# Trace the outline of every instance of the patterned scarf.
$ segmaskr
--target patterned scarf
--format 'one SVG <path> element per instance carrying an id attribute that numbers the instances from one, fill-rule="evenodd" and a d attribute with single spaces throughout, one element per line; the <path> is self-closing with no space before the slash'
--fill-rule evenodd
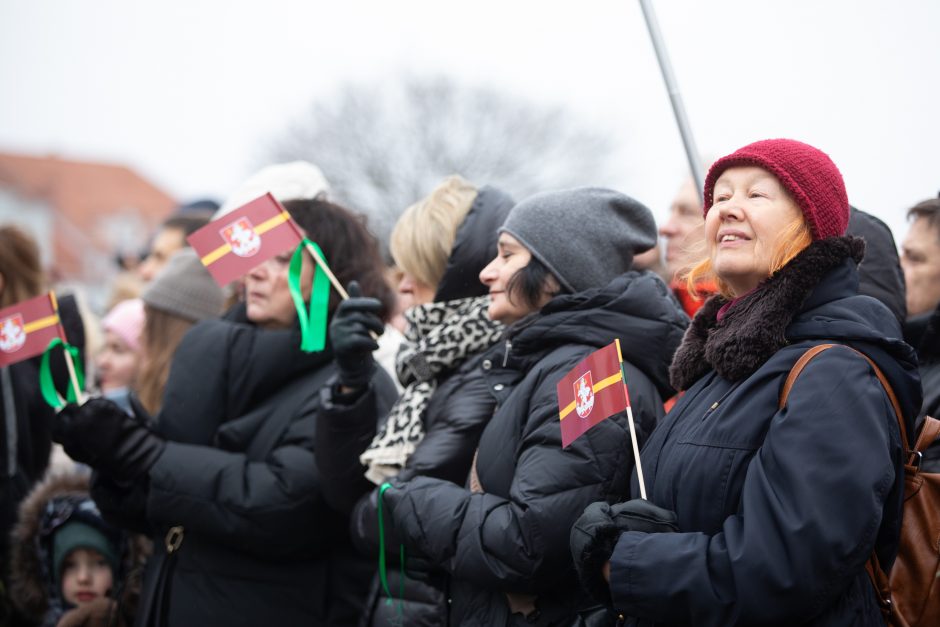
<path id="1" fill-rule="evenodd" d="M 368 468 L 364 474 L 368 479 L 378 485 L 398 473 L 424 436 L 424 414 L 440 378 L 455 369 L 468 358 L 494 344 L 499 338 L 503 328 L 499 323 L 491 321 L 487 315 L 489 296 L 481 296 L 444 302 L 434 302 L 414 307 L 404 312 L 408 323 L 403 343 L 396 357 L 396 369 L 398 377 L 405 389 L 391 409 L 386 423 L 360 458 L 360 462 Z"/>

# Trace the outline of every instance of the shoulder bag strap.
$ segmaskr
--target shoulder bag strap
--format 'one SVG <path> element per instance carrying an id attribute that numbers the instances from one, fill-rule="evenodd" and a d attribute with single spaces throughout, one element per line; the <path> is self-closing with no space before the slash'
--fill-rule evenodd
<path id="1" fill-rule="evenodd" d="M 875 589 L 883 616 L 888 620 L 892 615 L 893 608 L 889 578 L 881 566 L 874 550 L 865 565 L 865 569 Z M 894 410 L 900 432 L 904 451 L 910 451 L 905 425 L 899 403 L 893 390 L 883 373 L 868 356 L 847 345 L 840 345 L 854 351 L 868 362 L 884 389 Z M 820 353 L 838 345 L 834 344 L 821 344 L 808 349 L 794 365 L 786 379 L 779 398 L 779 409 L 785 406 L 791 389 L 797 378 L 810 360 Z M 940 421 L 927 418 L 914 452 L 910 453 L 913 457 L 924 441 L 928 444 L 940 434 Z M 924 437 L 930 425 L 932 436 Z"/>
<path id="2" fill-rule="evenodd" d="M 894 411 L 900 431 L 902 442 L 905 451 L 911 451 L 901 408 L 893 389 L 880 369 L 867 355 L 847 345 L 821 344 L 808 349 L 793 366 L 786 379 L 780 394 L 778 406 L 781 410 L 785 406 L 791 389 L 797 378 L 810 360 L 820 353 L 835 346 L 843 346 L 856 353 L 868 362 L 885 391 Z M 940 421 L 936 421 L 938 430 L 936 435 L 940 434 Z M 927 440 L 928 445 L 934 438 Z"/>

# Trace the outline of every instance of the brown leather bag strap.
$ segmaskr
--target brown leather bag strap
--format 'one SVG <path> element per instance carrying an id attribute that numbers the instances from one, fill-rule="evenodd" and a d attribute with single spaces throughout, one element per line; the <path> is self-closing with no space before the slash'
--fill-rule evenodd
<path id="1" fill-rule="evenodd" d="M 835 346 L 843 346 L 858 354 L 868 362 L 885 391 L 894 411 L 900 431 L 904 451 L 911 450 L 901 409 L 893 389 L 880 369 L 867 355 L 847 345 L 821 344 L 808 349 L 793 366 L 784 383 L 780 396 L 778 406 L 781 410 L 785 406 L 791 389 L 797 378 L 810 360 L 820 353 Z"/>
<path id="2" fill-rule="evenodd" d="M 866 571 L 876 592 L 882 613 L 887 623 L 892 614 L 893 606 L 889 578 L 881 567 L 874 549 L 865 566 Z M 899 403 L 893 390 L 884 375 L 875 363 L 866 355 L 849 346 L 841 345 L 854 351 L 868 362 L 884 389 L 894 410 L 900 431 L 904 451 L 910 451 L 905 425 Z M 794 365 L 786 379 L 779 398 L 779 408 L 783 410 L 791 389 L 797 378 L 810 360 L 820 353 L 837 345 L 833 344 L 821 344 L 808 349 Z M 938 430 L 927 440 L 928 444 L 940 434 L 940 421 L 928 418 L 918 440 L 918 445 L 925 439 L 924 434 L 929 424 Z"/>
<path id="3" fill-rule="evenodd" d="M 919 436 L 913 448 L 910 463 L 913 463 L 917 452 L 922 452 L 934 442 L 940 435 L 940 420 L 926 415 L 920 431 Z"/>

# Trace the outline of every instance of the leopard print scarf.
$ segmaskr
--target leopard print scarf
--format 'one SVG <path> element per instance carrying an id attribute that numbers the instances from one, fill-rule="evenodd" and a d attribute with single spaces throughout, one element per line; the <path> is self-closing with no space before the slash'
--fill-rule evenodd
<path id="1" fill-rule="evenodd" d="M 498 340 L 503 329 L 502 325 L 489 319 L 487 315 L 489 300 L 488 295 L 445 302 L 434 302 L 411 308 L 404 313 L 408 323 L 403 343 L 396 357 L 396 372 L 405 390 L 391 409 L 386 423 L 360 458 L 360 462 L 368 467 L 364 475 L 377 486 L 398 473 L 424 436 L 424 414 L 440 378 L 456 368 L 469 357 L 489 347 Z"/>

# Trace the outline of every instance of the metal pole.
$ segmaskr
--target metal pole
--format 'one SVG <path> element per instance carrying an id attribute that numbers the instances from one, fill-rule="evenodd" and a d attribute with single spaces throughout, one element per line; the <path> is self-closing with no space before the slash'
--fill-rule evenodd
<path id="1" fill-rule="evenodd" d="M 700 156 L 695 144 L 678 87 L 668 56 L 654 11 L 650 0 L 639 0 L 653 45 L 668 92 L 687 156 L 691 172 L 695 182 L 700 201 L 704 201 L 702 196 L 704 179 Z"/>

